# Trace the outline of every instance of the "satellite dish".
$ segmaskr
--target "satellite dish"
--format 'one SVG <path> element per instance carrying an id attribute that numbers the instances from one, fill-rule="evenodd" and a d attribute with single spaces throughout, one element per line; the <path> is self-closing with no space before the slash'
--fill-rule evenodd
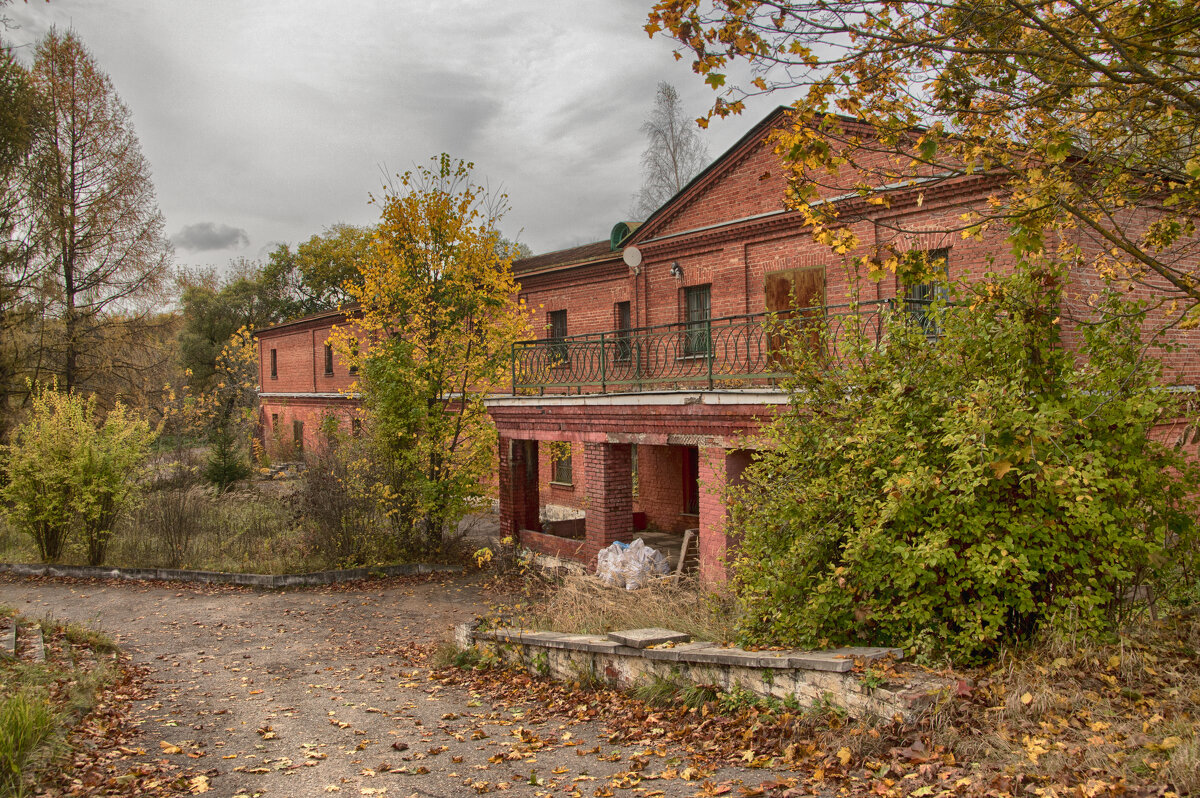
<path id="1" fill-rule="evenodd" d="M 622 257 L 625 264 L 631 268 L 637 268 L 642 262 L 642 254 L 639 249 L 634 246 L 624 248 Z"/>

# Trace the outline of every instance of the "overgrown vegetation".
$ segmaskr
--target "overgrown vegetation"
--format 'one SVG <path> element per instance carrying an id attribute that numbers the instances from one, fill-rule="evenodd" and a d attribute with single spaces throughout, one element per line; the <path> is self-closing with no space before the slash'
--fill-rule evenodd
<path id="1" fill-rule="evenodd" d="M 525 609 L 517 611 L 515 620 L 538 629 L 585 634 L 603 634 L 614 630 L 658 627 L 671 629 L 692 635 L 695 639 L 723 642 L 731 641 L 736 633 L 736 608 L 729 597 L 703 590 L 693 582 L 674 583 L 670 580 L 655 581 L 636 591 L 612 589 L 593 576 L 569 576 L 558 582 L 545 582 L 535 574 L 530 574 L 528 584 L 530 602 Z"/>
<path id="2" fill-rule="evenodd" d="M 1154 425 L 1178 416 L 1177 396 L 1158 387 L 1159 369 L 1142 338 L 1143 306 L 1108 296 L 1097 318 L 1076 328 L 1082 351 L 1069 351 L 1060 340 L 1063 295 L 1058 273 L 1026 264 L 1012 277 L 993 277 L 963 289 L 960 307 L 934 309 L 941 336 L 932 342 L 928 327 L 899 312 L 888 318 L 882 346 L 865 330 L 841 336 L 833 362 L 831 346 L 813 346 L 809 329 L 794 342 L 790 411 L 764 435 L 769 446 L 746 471 L 746 485 L 734 496 L 734 525 L 744 536 L 732 565 L 741 612 L 740 634 L 747 642 L 806 646 L 875 643 L 899 646 L 925 660 L 972 662 L 994 656 L 1004 645 L 1025 641 L 1049 623 L 1089 637 L 1111 633 L 1125 620 L 1135 594 L 1195 601 L 1197 542 L 1197 465 L 1151 436 Z"/>
<path id="3" fill-rule="evenodd" d="M 114 650 L 111 641 L 94 631 L 42 620 L 41 625 L 49 652 L 46 663 L 41 664 L 15 659 L 0 659 L 0 796 L 22 796 L 38 781 L 38 775 L 50 767 L 58 755 L 66 751 L 66 735 L 95 705 L 100 691 L 113 680 L 115 669 L 107 655 Z M 0 617 L 13 616 L 11 609 L 0 607 Z"/>
<path id="4" fill-rule="evenodd" d="M 1196 794 L 1200 788 L 1195 721 L 1200 708 L 1200 614 L 1179 610 L 1156 621 L 1143 611 L 1124 625 L 1121 638 L 1097 643 L 1063 628 L 1048 627 L 1021 648 L 1005 648 L 992 663 L 978 667 L 938 671 L 949 687 L 935 696 L 926 713 L 911 723 L 888 718 L 852 718 L 831 699 L 804 706 L 799 700 L 764 698 L 739 688 L 725 689 L 671 677 L 649 678 L 628 693 L 616 692 L 596 673 L 580 673 L 573 684 L 552 683 L 540 676 L 535 662 L 523 672 L 495 668 L 495 656 L 441 651 L 437 663 L 462 669 L 444 678 L 502 705 L 525 703 L 526 722 L 536 722 L 534 715 L 558 704 L 577 719 L 581 712 L 608 725 L 611 744 L 641 744 L 650 728 L 659 728 L 680 760 L 678 778 L 705 779 L 724 762 L 768 769 L 780 793 L 890 794 L 900 786 L 908 795 L 1119 794 L 1166 789 L 1180 795 Z M 650 595 L 602 588 L 590 600 L 595 609 L 576 608 L 576 623 L 554 625 L 560 631 L 603 632 L 611 601 L 637 605 Z M 659 605 L 650 623 L 688 614 L 701 595 L 682 591 L 671 596 L 656 595 L 643 603 Z M 545 594 L 543 608 L 514 607 L 500 613 L 505 622 L 556 616 L 555 594 Z M 885 688 L 914 665 L 881 661 L 860 676 Z M 629 614 L 614 625 L 641 623 L 644 618 Z M 713 792 L 725 786 L 714 779 Z M 681 775 L 686 762 L 692 775 Z"/>

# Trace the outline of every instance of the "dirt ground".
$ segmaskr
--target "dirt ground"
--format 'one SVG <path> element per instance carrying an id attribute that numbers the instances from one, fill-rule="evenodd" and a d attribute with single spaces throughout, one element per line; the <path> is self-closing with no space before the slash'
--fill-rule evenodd
<path id="1" fill-rule="evenodd" d="M 392 579 L 341 587 L 267 592 L 237 588 L 0 578 L 0 601 L 28 616 L 86 622 L 107 632 L 149 672 L 156 695 L 136 706 L 146 757 L 165 757 L 208 778 L 210 796 L 455 796 L 497 792 L 519 795 L 586 795 L 682 796 L 700 794 L 700 784 L 669 777 L 687 764 L 668 746 L 622 748 L 609 743 L 603 722 L 573 719 L 568 712 L 523 721 L 529 706 L 493 706 L 487 699 L 429 677 L 428 644 L 450 639 L 452 627 L 485 610 L 488 600 L 478 575 Z M 769 779 L 767 771 L 730 769 L 706 774 L 709 779 L 750 787 Z"/>

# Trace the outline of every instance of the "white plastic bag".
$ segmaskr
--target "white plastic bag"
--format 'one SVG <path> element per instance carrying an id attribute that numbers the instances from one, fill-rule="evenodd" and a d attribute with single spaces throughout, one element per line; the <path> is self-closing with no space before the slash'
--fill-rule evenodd
<path id="1" fill-rule="evenodd" d="M 629 545 L 619 542 L 615 542 L 597 553 L 597 574 L 606 585 L 617 587 L 625 587 L 624 573 L 622 565 L 622 555 Z"/>
<path id="2" fill-rule="evenodd" d="M 598 553 L 597 575 L 608 585 L 634 591 L 645 585 L 655 576 L 669 574 L 669 565 L 667 559 L 658 551 L 646 546 L 643 540 L 639 538 L 628 544 L 615 542 Z"/>

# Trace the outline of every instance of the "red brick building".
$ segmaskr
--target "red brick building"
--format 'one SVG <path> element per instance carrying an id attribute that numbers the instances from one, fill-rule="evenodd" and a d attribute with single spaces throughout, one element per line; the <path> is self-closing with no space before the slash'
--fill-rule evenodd
<path id="1" fill-rule="evenodd" d="M 259 430 L 264 443 L 273 454 L 312 451 L 320 442 L 322 432 L 332 424 L 346 429 L 352 424 L 358 403 L 357 395 L 350 392 L 356 377 L 328 343 L 332 327 L 345 323 L 346 317 L 342 312 L 334 311 L 308 316 L 268 328 L 257 333 L 259 360 Z"/>
<path id="2" fill-rule="evenodd" d="M 981 177 L 934 184 L 892 194 L 889 206 L 871 205 L 851 189 L 855 176 L 845 175 L 846 191 L 828 190 L 863 247 L 840 257 L 812 239 L 799 214 L 783 209 L 786 175 L 766 137 L 787 112 L 781 108 L 762 121 L 642 225 L 617 224 L 608 240 L 521 260 L 513 264 L 522 295 L 533 312 L 538 339 L 514 347 L 511 393 L 492 395 L 486 403 L 499 432 L 498 481 L 502 530 L 532 549 L 593 563 L 598 550 L 616 540 L 629 540 L 643 527 L 675 533 L 698 528 L 701 579 L 720 581 L 727 546 L 725 488 L 736 483 L 750 459 L 747 438 L 784 405 L 777 345 L 764 324 L 766 312 L 811 314 L 834 332 L 851 318 L 870 325 L 889 307 L 903 307 L 923 321 L 932 286 L 901 286 L 895 280 L 863 281 L 852 298 L 847 263 L 880 247 L 931 252 L 945 260 L 950 279 L 973 278 L 1011 265 L 1003 231 L 993 230 L 977 241 L 951 233 L 964 212 L 983 207 L 994 187 Z M 354 401 L 340 393 L 352 379 L 323 346 L 336 313 L 277 326 L 260 334 L 264 429 L 310 443 L 321 414 Z M 1170 356 L 1171 380 L 1188 385 L 1200 383 L 1200 358 L 1186 348 Z M 1096 278 L 1082 269 L 1071 277 L 1073 301 L 1083 301 Z M 547 522 L 546 507 L 577 508 L 584 518 L 573 523 Z"/>

